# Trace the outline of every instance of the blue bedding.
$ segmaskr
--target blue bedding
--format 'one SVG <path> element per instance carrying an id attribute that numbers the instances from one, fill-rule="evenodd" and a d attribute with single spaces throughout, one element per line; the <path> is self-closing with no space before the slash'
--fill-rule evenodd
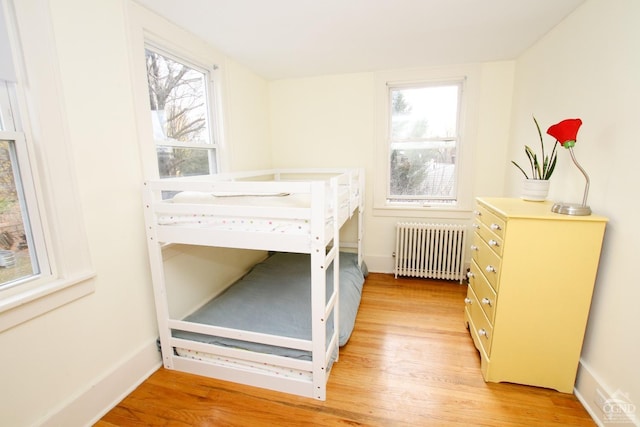
<path id="1" fill-rule="evenodd" d="M 183 320 L 187 321 L 307 340 L 311 340 L 311 285 L 310 258 L 309 254 L 275 253 L 263 262 L 256 265 L 243 278 Z M 359 268 L 356 254 L 340 252 L 340 261 L 339 346 L 345 345 L 351 336 L 360 302 L 367 267 Z M 300 350 L 277 347 L 182 331 L 173 331 L 173 336 L 191 340 L 308 360 L 311 358 L 310 352 Z M 327 269 L 327 297 L 331 294 L 333 287 L 333 264 Z M 333 319 L 329 319 L 327 326 L 327 336 L 333 333 Z"/>

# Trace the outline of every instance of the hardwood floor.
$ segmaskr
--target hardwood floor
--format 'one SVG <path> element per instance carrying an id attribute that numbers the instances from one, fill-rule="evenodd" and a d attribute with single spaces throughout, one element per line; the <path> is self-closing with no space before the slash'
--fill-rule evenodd
<path id="1" fill-rule="evenodd" d="M 463 323 L 463 310 L 466 287 L 453 282 L 418 279 L 395 279 L 390 275 L 371 273 L 366 282 L 354 332 L 348 344 L 341 349 L 339 362 L 334 365 L 328 384 L 327 400 L 323 402 L 168 370 L 161 368 L 98 422 L 97 427 L 166 425 L 177 426 L 330 426 L 339 425 L 396 426 L 591 426 L 595 424 L 575 396 L 551 390 L 504 383 L 484 383 L 479 368 L 480 358 Z"/>

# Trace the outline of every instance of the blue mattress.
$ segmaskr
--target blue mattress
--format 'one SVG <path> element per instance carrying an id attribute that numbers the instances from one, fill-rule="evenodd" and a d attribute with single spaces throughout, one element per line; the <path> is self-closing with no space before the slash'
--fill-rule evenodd
<path id="1" fill-rule="evenodd" d="M 311 340 L 311 285 L 310 258 L 309 254 L 275 253 L 262 262 L 253 267 L 247 275 L 185 319 L 187 321 L 256 332 L 307 340 Z M 367 267 L 359 268 L 356 254 L 340 252 L 340 261 L 339 346 L 345 345 L 351 336 L 361 298 L 361 294 Z M 173 336 L 186 339 L 307 360 L 311 358 L 310 352 L 306 351 L 272 346 L 182 331 L 173 331 Z M 327 271 L 327 297 L 331 294 L 333 287 L 333 264 Z M 327 326 L 327 337 L 333 333 L 333 319 L 329 319 Z"/>

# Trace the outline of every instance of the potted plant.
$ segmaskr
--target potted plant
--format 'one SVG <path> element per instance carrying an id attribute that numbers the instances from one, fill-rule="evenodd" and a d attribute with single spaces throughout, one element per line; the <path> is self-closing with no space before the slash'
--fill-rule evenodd
<path id="1" fill-rule="evenodd" d="M 541 151 L 540 158 L 529 145 L 525 145 L 525 153 L 528 159 L 530 168 L 530 175 L 517 163 L 512 160 L 511 162 L 523 173 L 524 177 L 521 197 L 526 200 L 535 201 L 543 201 L 547 197 L 549 186 L 549 180 L 555 169 L 557 158 L 557 150 L 558 141 L 555 142 L 550 156 L 545 154 L 545 147 L 541 131 L 538 123 L 535 117 L 533 117 L 539 136 Z"/>

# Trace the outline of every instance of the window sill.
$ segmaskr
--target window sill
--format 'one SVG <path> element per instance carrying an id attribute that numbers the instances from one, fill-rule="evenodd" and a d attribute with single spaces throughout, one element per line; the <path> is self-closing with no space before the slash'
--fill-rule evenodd
<path id="1" fill-rule="evenodd" d="M 34 318 L 94 292 L 95 288 L 94 280 L 95 272 L 83 273 L 73 277 L 57 280 L 28 289 L 0 300 L 0 333 L 24 322 Z"/>
<path id="2" fill-rule="evenodd" d="M 470 208 L 459 206 L 396 206 L 391 205 L 387 206 L 374 206 L 373 211 L 373 216 L 384 217 L 409 217 L 436 219 L 454 219 L 467 220 L 470 218 L 472 210 Z"/>

